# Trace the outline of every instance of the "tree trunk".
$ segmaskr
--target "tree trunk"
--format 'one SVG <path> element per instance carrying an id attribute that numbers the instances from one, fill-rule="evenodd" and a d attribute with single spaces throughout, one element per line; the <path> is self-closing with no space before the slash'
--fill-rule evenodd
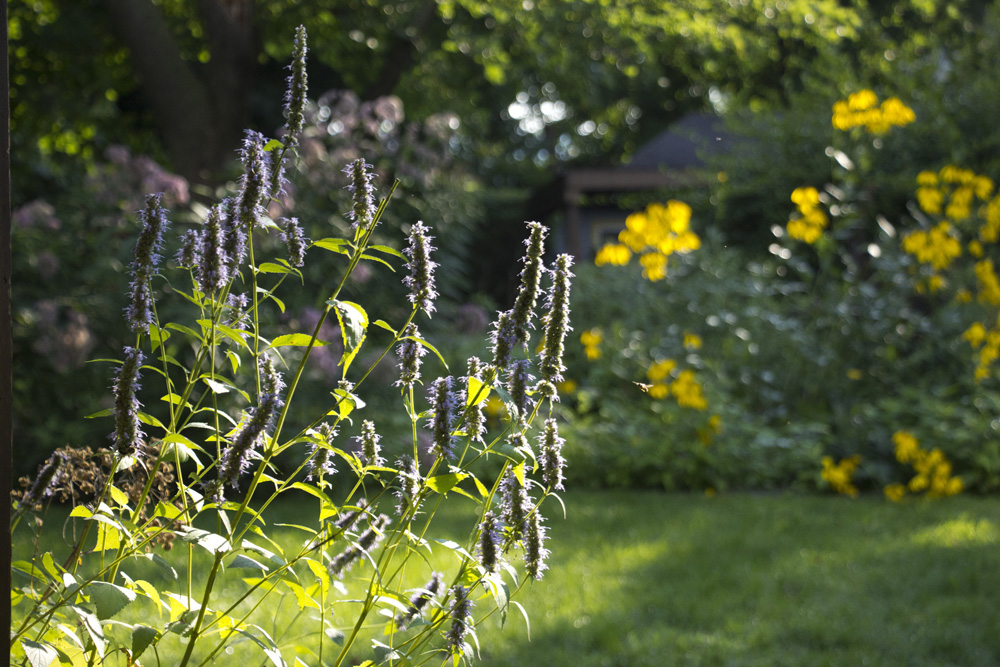
<path id="1" fill-rule="evenodd" d="M 191 180 L 204 180 L 232 158 L 249 115 L 248 106 L 257 52 L 252 21 L 252 0 L 198 0 L 198 8 L 211 58 L 199 71 L 182 57 L 180 48 L 157 7 L 149 0 L 102 0 L 117 39 L 130 50 L 132 68 L 158 129 L 174 170 Z"/>

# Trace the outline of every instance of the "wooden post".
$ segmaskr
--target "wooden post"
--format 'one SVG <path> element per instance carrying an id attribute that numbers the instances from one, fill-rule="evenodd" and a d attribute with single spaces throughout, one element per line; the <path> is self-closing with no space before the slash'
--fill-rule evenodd
<path id="1" fill-rule="evenodd" d="M 9 591 L 11 584 L 12 543 L 11 539 L 12 443 L 12 360 L 11 297 L 11 246 L 10 127 L 7 1 L 1 0 L 0 5 L 0 18 L 2 22 L 2 42 L 0 50 L 0 538 L 4 558 L 0 560 L 0 590 Z M 0 604 L 0 627 L 11 627 L 11 607 L 9 598 Z M 0 633 L 0 655 L 10 655 L 10 630 Z"/>

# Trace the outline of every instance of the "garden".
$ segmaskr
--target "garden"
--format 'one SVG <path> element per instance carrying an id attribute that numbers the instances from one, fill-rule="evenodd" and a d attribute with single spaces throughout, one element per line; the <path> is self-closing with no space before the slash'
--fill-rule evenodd
<path id="1" fill-rule="evenodd" d="M 943 8 L 896 1 L 848 8 L 834 2 L 629 3 L 337 2 L 313 11 L 288 0 L 98 2 L 10 1 L 13 219 L 14 449 L 11 548 L 11 665 L 391 665 L 496 664 L 607 665 L 995 664 L 999 658 L 996 551 L 1000 536 L 1000 277 L 1000 134 L 983 116 L 1000 92 L 1000 7 L 970 0 Z M 645 143 L 689 113 L 711 114 L 720 128 L 680 178 L 579 198 L 572 206 L 617 220 L 588 253 L 569 254 L 572 215 L 544 200 L 573 168 L 624 174 Z M 75 39 L 94 44 L 94 59 L 73 59 Z"/>

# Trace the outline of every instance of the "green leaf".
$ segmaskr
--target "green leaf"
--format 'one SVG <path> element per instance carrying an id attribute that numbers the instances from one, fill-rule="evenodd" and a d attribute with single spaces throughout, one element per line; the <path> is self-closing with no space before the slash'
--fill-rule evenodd
<path id="1" fill-rule="evenodd" d="M 395 273 L 395 268 L 382 258 L 372 255 L 366 253 L 361 255 L 361 259 L 381 263 Z"/>
<path id="2" fill-rule="evenodd" d="M 283 582 L 295 595 L 300 611 L 310 607 L 321 610 L 320 605 L 308 595 L 302 586 L 294 582 L 287 580 L 283 580 Z"/>
<path id="3" fill-rule="evenodd" d="M 483 580 L 484 584 L 494 597 L 501 619 L 501 627 L 505 624 L 510 597 L 509 588 L 498 573 L 488 573 Z"/>
<path id="4" fill-rule="evenodd" d="M 327 302 L 335 310 L 342 333 L 344 344 L 344 353 L 341 360 L 345 373 L 358 352 L 365 339 L 369 322 L 368 316 L 364 309 L 356 303 L 345 301 L 332 300 Z"/>
<path id="5" fill-rule="evenodd" d="M 98 526 L 98 531 L 95 546 L 93 550 L 95 552 L 113 550 L 117 550 L 121 543 L 120 539 L 121 533 L 118 529 L 111 525 L 108 525 L 102 522 Z M 93 515 L 91 518 L 98 520 L 104 518 L 100 515 Z"/>
<path id="6" fill-rule="evenodd" d="M 351 254 L 344 246 L 350 247 L 350 243 L 346 239 L 336 238 L 327 238 L 315 242 L 311 245 L 316 247 L 340 254 L 349 255 Z"/>
<path id="7" fill-rule="evenodd" d="M 202 378 L 202 380 L 210 389 L 214 394 L 224 394 L 229 392 L 229 387 L 222 383 L 217 381 L 210 378 Z"/>
<path id="8" fill-rule="evenodd" d="M 431 344 L 427 341 L 421 338 L 413 336 L 409 336 L 405 337 L 417 342 L 435 354 L 441 362 L 445 369 L 448 370 L 448 365 L 447 363 L 439 351 Z"/>
<path id="9" fill-rule="evenodd" d="M 404 261 L 408 261 L 407 257 L 401 252 L 395 249 L 388 246 L 376 244 L 368 246 L 367 249 L 369 251 L 373 250 L 386 253 L 392 255 L 401 259 Z"/>
<path id="10" fill-rule="evenodd" d="M 76 613 L 85 629 L 90 636 L 100 656 L 106 652 L 106 641 L 100 621 L 95 615 L 84 608 L 75 605 L 70 608 Z"/>
<path id="11" fill-rule="evenodd" d="M 292 270 L 282 265 L 271 262 L 264 262 L 258 266 L 258 273 L 273 274 L 289 274 L 294 272 Z"/>
<path id="12" fill-rule="evenodd" d="M 280 141 L 276 139 L 270 139 L 264 146 L 262 150 L 265 152 L 270 152 L 280 148 L 284 148 L 284 144 Z"/>
<path id="13" fill-rule="evenodd" d="M 137 416 L 142 423 L 152 426 L 165 430 L 167 430 L 165 426 L 155 417 L 146 413 L 140 411 L 137 412 Z"/>
<path id="14" fill-rule="evenodd" d="M 96 612 L 98 620 L 105 620 L 112 617 L 137 598 L 136 592 L 126 588 L 105 582 L 93 582 L 87 590 L 91 600 L 96 606 Z"/>
<path id="15" fill-rule="evenodd" d="M 112 484 L 109 488 L 112 500 L 118 504 L 122 506 L 128 506 L 128 496 L 122 491 L 113 485 Z"/>
<path id="16" fill-rule="evenodd" d="M 229 565 L 230 568 L 239 569 L 254 569 L 266 572 L 270 569 L 261 563 L 253 559 L 238 553 Z"/>
<path id="17" fill-rule="evenodd" d="M 139 624 L 135 626 L 132 633 L 132 657 L 133 661 L 139 657 L 160 635 L 158 631 L 151 627 Z"/>
<path id="18" fill-rule="evenodd" d="M 204 530 L 192 528 L 183 533 L 178 533 L 183 541 L 197 544 L 214 555 L 221 553 L 226 553 L 232 550 L 231 544 L 224 536 L 209 532 Z"/>
<path id="19" fill-rule="evenodd" d="M 467 401 L 466 406 L 475 405 L 486 401 L 490 393 L 490 387 L 476 377 L 468 376 Z"/>
<path id="20" fill-rule="evenodd" d="M 113 413 L 113 408 L 102 410 L 98 412 L 93 413 L 84 417 L 86 419 L 98 418 L 100 417 L 111 416 Z"/>
<path id="21" fill-rule="evenodd" d="M 364 408 L 366 404 L 362 399 L 342 389 L 338 389 L 330 393 L 337 398 L 338 402 L 334 409 L 327 413 L 330 415 L 338 415 L 340 419 L 346 419 L 353 410 Z"/>
<path id="22" fill-rule="evenodd" d="M 373 323 L 373 324 L 390 332 L 395 336 L 397 333 L 395 329 L 394 329 L 387 323 L 383 320 L 379 319 Z"/>
<path id="23" fill-rule="evenodd" d="M 448 473 L 428 478 L 425 481 L 427 487 L 436 492 L 444 494 L 451 490 L 463 479 L 469 475 L 466 473 Z"/>
<path id="24" fill-rule="evenodd" d="M 70 514 L 70 517 L 77 517 L 88 518 L 93 516 L 93 512 L 88 508 L 82 505 L 73 508 Z"/>
<path id="25" fill-rule="evenodd" d="M 157 589 L 150 582 L 143 580 L 136 580 L 135 583 L 150 600 L 152 600 L 156 607 L 159 615 L 164 605 L 160 597 Z"/>
<path id="26" fill-rule="evenodd" d="M 22 638 L 20 642 L 31 667 L 49 667 L 58 656 L 57 650 L 52 645 L 32 641 Z"/>
<path id="27" fill-rule="evenodd" d="M 149 334 L 152 345 L 152 351 L 156 351 L 160 345 L 166 342 L 170 337 L 170 332 L 165 329 L 157 328 L 154 324 L 149 324 Z"/>
<path id="28" fill-rule="evenodd" d="M 307 347 L 311 343 L 315 346 L 324 346 L 330 343 L 319 339 L 314 339 L 311 335 L 299 333 L 282 335 L 276 338 L 270 344 L 267 349 L 285 346 L 296 346 Z"/>

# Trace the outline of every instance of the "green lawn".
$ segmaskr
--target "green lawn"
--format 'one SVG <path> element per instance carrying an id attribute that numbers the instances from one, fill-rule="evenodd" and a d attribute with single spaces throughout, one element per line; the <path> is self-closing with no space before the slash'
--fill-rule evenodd
<path id="1" fill-rule="evenodd" d="M 482 664 L 560 667 L 695 665 L 987 665 L 1000 664 L 1000 553 L 1000 499 L 967 497 L 894 505 L 876 497 L 857 499 L 787 495 L 725 495 L 714 498 L 635 492 L 566 493 L 567 518 L 549 516 L 551 567 L 544 581 L 527 586 L 519 599 L 531 615 L 530 643 L 523 618 L 513 611 L 503 632 L 493 617 L 479 630 Z M 278 634 L 304 620 L 291 599 L 267 611 L 261 625 Z M 473 503 L 461 499 L 442 516 L 444 532 L 458 539 L 466 531 Z M 276 509 L 288 520 L 301 522 L 302 507 L 292 501 Z M 355 663 L 370 657 L 368 636 L 352 651 Z M 253 658 L 244 664 L 264 664 L 260 651 L 249 645 Z M 477 618 L 493 606 L 491 599 L 478 601 Z M 291 546 L 302 533 L 286 532 L 283 538 Z M 170 664 L 170 646 L 163 645 L 160 658 Z M 428 567 L 454 557 L 442 552 Z M 414 571 L 412 578 L 424 580 L 426 573 Z M 558 503 L 549 503 L 548 514 L 558 510 Z"/>
<path id="2" fill-rule="evenodd" d="M 730 495 L 713 498 L 628 492 L 567 494 L 567 520 L 551 520 L 551 572 L 522 599 L 533 617 L 530 644 L 521 621 L 515 618 L 503 635 L 485 631 L 481 636 L 484 664 L 582 667 L 604 665 L 994 665 L 1000 663 L 1000 499 L 961 498 L 896 506 L 875 497 L 856 500 L 828 497 Z"/>

